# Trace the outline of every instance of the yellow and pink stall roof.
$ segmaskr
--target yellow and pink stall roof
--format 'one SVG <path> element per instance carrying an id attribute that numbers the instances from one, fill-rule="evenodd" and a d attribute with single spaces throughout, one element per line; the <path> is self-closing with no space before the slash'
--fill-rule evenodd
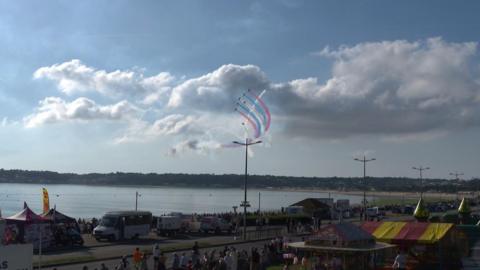
<path id="1" fill-rule="evenodd" d="M 451 223 L 437 223 L 415 222 L 387 222 L 367 222 L 361 225 L 361 228 L 373 235 L 376 239 L 378 241 L 390 243 L 397 243 L 405 241 L 414 241 L 421 244 L 432 244 L 442 239 L 453 226 Z"/>

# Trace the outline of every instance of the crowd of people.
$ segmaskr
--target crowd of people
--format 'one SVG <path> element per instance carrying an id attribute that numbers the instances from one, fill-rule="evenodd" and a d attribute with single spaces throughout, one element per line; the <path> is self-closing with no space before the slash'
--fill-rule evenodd
<path id="1" fill-rule="evenodd" d="M 269 265 L 285 262 L 284 253 L 288 251 L 287 244 L 289 240 L 285 238 L 275 238 L 260 248 L 253 247 L 248 250 L 244 249 L 238 249 L 232 246 L 225 246 L 220 249 L 213 249 L 205 252 L 201 252 L 197 241 L 193 246 L 189 252 L 173 253 L 167 255 L 161 251 L 159 245 L 155 244 L 151 252 L 147 251 L 142 251 L 137 247 L 131 255 L 131 261 L 127 256 L 123 256 L 118 263 L 113 269 L 109 269 L 106 265 L 102 263 L 99 268 L 91 269 L 84 265 L 83 270 L 149 270 L 149 266 L 153 265 L 153 270 L 165 270 L 169 269 L 176 270 L 265 270 Z"/>
<path id="2" fill-rule="evenodd" d="M 82 219 L 80 217 L 77 221 L 80 232 L 80 233 L 85 234 L 89 234 L 93 233 L 94 228 L 98 225 L 99 221 L 98 219 L 94 218 L 93 218 L 90 220 Z"/>

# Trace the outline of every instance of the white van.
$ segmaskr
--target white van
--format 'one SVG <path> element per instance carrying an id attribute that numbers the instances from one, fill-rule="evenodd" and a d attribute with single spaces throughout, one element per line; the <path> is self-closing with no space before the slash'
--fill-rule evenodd
<path id="1" fill-rule="evenodd" d="M 205 233 L 214 232 L 215 234 L 219 234 L 222 232 L 226 232 L 231 233 L 233 228 L 232 228 L 231 224 L 226 221 L 222 218 L 220 218 L 212 216 L 206 216 L 208 217 L 203 217 L 201 220 L 200 230 Z"/>
<path id="2" fill-rule="evenodd" d="M 184 229 L 182 226 L 182 217 L 177 215 L 178 216 L 162 216 L 157 218 L 157 224 L 156 229 L 157 235 L 166 236 L 171 236 L 175 235 L 179 232 L 183 231 Z"/>
<path id="3" fill-rule="evenodd" d="M 370 218 L 384 218 L 385 216 L 385 210 L 383 208 L 379 207 L 370 207 L 372 208 L 367 208 L 366 213 L 367 217 Z"/>
<path id="4" fill-rule="evenodd" d="M 148 235 L 150 231 L 152 220 L 152 213 L 147 211 L 114 211 L 112 212 L 107 212 L 102 218 L 98 226 L 93 230 L 93 235 L 97 240 L 106 239 L 113 241 L 123 239 L 132 239 L 141 236 Z"/>
<path id="5" fill-rule="evenodd" d="M 183 216 L 182 217 L 182 228 L 183 228 L 185 232 L 196 233 L 200 232 L 200 229 L 201 223 L 198 216 L 194 215 L 185 215 Z"/>

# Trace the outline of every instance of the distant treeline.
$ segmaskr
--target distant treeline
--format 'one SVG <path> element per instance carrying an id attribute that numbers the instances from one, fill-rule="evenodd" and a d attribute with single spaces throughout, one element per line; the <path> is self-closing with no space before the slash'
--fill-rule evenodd
<path id="1" fill-rule="evenodd" d="M 0 183 L 24 183 L 47 184 L 71 184 L 94 185 L 138 185 L 213 188 L 242 188 L 244 181 L 244 175 L 226 174 L 222 175 L 210 174 L 190 174 L 124 173 L 120 172 L 103 174 L 99 173 L 84 174 L 62 173 L 46 171 L 8 170 L 0 169 Z M 249 188 L 285 188 L 338 190 L 347 191 L 364 190 L 364 178 L 328 177 L 299 177 L 264 175 L 249 175 L 248 184 Z M 420 179 L 395 177 L 368 177 L 367 182 L 367 190 L 374 191 L 419 191 L 421 186 Z M 480 179 L 464 180 L 424 179 L 424 191 L 452 192 L 461 191 L 475 191 L 480 190 Z"/>

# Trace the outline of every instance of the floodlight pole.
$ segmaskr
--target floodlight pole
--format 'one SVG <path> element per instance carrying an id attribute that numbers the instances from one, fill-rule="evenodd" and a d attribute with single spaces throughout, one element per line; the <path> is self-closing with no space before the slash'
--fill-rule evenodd
<path id="1" fill-rule="evenodd" d="M 247 188 L 248 168 L 248 146 L 250 146 L 256 144 L 261 143 L 261 141 L 249 142 L 249 138 L 246 138 L 244 144 L 243 142 L 233 141 L 234 144 L 245 146 L 245 165 L 244 186 L 244 200 L 241 204 L 240 206 L 243 206 L 244 210 L 243 223 L 244 227 L 243 228 L 243 240 L 246 240 L 246 230 L 247 226 L 246 225 L 247 207 L 249 207 L 249 204 L 247 200 Z"/>
<path id="2" fill-rule="evenodd" d="M 367 189 L 366 182 L 366 163 L 372 161 L 377 160 L 374 158 L 370 159 L 366 159 L 366 157 L 364 154 L 363 159 L 354 158 L 355 161 L 358 161 L 363 163 L 363 183 L 364 187 L 363 194 L 363 212 L 364 220 L 367 220 L 366 213 L 367 208 L 366 205 L 366 187 Z"/>
<path id="3" fill-rule="evenodd" d="M 415 170 L 419 171 L 420 179 L 420 197 L 422 200 L 423 196 L 423 171 L 431 169 L 429 167 L 425 167 L 419 166 L 421 167 L 412 167 L 413 170 Z"/>

